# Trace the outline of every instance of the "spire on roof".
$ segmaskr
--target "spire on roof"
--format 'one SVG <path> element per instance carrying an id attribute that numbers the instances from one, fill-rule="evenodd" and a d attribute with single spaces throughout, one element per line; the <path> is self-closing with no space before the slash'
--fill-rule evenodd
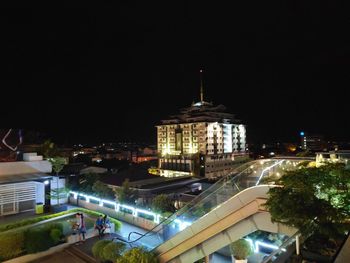
<path id="1" fill-rule="evenodd" d="M 203 103 L 204 99 L 203 84 L 203 80 L 202 75 L 203 71 L 201 68 L 200 73 L 200 102 Z"/>

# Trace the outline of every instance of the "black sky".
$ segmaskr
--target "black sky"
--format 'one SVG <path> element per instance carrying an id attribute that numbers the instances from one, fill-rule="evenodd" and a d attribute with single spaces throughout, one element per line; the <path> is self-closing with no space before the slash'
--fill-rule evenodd
<path id="1" fill-rule="evenodd" d="M 331 0 L 323 5 L 304 1 L 262 1 L 231 3 L 227 6 L 212 1 L 206 4 L 202 1 L 178 1 L 159 3 L 148 1 L 133 4 L 114 1 L 106 4 L 84 8 L 65 3 L 59 8 L 49 9 L 29 8 L 4 10 L 1 14 L 4 74 L 1 80 L 1 90 L 6 90 L 9 95 L 1 94 L 1 113 L 4 126 L 16 126 L 44 131 L 52 138 L 61 142 L 120 140 L 155 141 L 155 125 L 163 118 L 178 112 L 179 108 L 188 106 L 199 97 L 199 69 L 204 68 L 205 98 L 217 104 L 222 103 L 248 126 L 249 139 L 255 142 L 277 140 L 294 141 L 300 130 L 324 134 L 330 139 L 350 140 L 349 109 L 350 54 L 349 13 L 346 7 Z"/>

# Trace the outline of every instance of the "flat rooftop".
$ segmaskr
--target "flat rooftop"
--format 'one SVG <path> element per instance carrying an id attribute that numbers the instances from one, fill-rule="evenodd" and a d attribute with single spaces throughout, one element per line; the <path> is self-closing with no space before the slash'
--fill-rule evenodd
<path id="1" fill-rule="evenodd" d="M 24 182 L 33 181 L 40 181 L 52 179 L 52 176 L 48 175 L 43 173 L 43 174 L 38 173 L 36 174 L 30 173 L 32 174 L 24 174 L 6 175 L 0 175 L 0 185 L 3 184 L 8 184 Z"/>

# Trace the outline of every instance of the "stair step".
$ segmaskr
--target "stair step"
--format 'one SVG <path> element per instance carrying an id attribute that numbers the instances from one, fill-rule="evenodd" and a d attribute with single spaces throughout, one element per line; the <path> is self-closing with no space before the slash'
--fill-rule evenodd
<path id="1" fill-rule="evenodd" d="M 94 263 L 98 262 L 94 258 L 89 255 L 88 255 L 77 248 L 73 246 L 70 246 L 70 247 L 66 249 L 67 253 L 73 254 L 77 257 L 83 260 L 88 263 Z"/>

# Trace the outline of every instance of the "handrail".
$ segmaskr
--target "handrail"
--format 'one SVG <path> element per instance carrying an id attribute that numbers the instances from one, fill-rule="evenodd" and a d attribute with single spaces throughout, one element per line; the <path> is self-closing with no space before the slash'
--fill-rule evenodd
<path id="1" fill-rule="evenodd" d="M 226 183 L 230 183 L 233 191 L 233 196 L 245 188 L 241 189 L 240 182 L 245 176 L 250 169 L 252 169 L 251 165 L 256 164 L 259 160 L 255 160 L 250 162 L 245 163 L 236 168 L 228 175 L 219 179 L 215 184 L 198 196 L 193 199 L 188 204 L 172 215 L 170 217 L 166 218 L 147 232 L 141 235 L 137 238 L 131 241 L 130 240 L 130 235 L 133 233 L 129 233 L 128 241 L 123 241 L 130 244 L 134 243 L 147 236 L 158 235 L 163 228 L 161 227 L 177 221 L 175 220 L 180 218 L 179 217 L 185 216 L 194 209 L 195 209 L 198 204 L 206 202 L 214 195 L 221 192 L 226 186 Z M 270 163 L 268 162 L 279 162 L 275 159 L 266 159 L 259 165 L 265 165 Z M 210 211 L 216 207 L 212 207 L 209 211 L 204 211 L 206 214 Z M 197 219 L 204 215 L 200 214 Z M 271 166 L 274 167 L 275 165 Z"/>
<path id="2" fill-rule="evenodd" d="M 130 244 L 128 245 L 131 247 L 132 249 L 132 247 L 131 243 L 126 241 L 123 239 L 119 237 L 114 237 L 111 239 L 112 243 L 115 239 L 122 241 L 124 243 Z"/>
<path id="3" fill-rule="evenodd" d="M 123 241 L 126 243 L 131 244 L 137 241 L 146 236 L 151 236 L 157 233 L 152 230 L 154 230 L 158 227 L 164 223 L 170 218 L 172 218 L 175 214 L 179 215 L 191 209 L 193 204 L 194 204 L 199 200 L 204 200 L 212 194 L 218 191 L 221 187 L 215 190 L 215 191 L 208 195 L 207 195 L 203 198 L 204 193 L 206 193 L 206 191 L 199 195 L 193 199 L 185 206 L 170 216 L 171 217 L 166 218 L 147 232 L 141 235 L 137 239 L 130 241 Z M 256 161 L 251 161 L 240 166 L 235 169 L 236 170 L 239 168 L 243 166 L 247 166 L 248 165 L 243 171 L 237 173 L 236 175 L 238 175 L 249 169 L 251 163 L 255 162 Z M 216 182 L 213 186 L 213 187 L 218 184 L 226 180 L 231 176 L 233 176 L 234 172 L 233 172 L 228 175 L 222 178 Z M 130 236 L 132 232 L 129 235 L 128 240 Z M 174 221 L 175 219 L 171 220 Z"/>
<path id="4" fill-rule="evenodd" d="M 304 233 L 303 230 L 305 230 L 311 226 L 316 219 L 316 218 L 310 222 L 306 224 L 303 225 L 295 234 L 290 237 L 284 242 L 280 245 L 278 249 L 277 249 L 268 256 L 262 263 L 266 263 L 268 262 L 285 247 L 289 245 L 288 243 L 297 236 L 300 235 L 301 235 L 302 231 Z M 305 234 L 303 234 L 303 240 L 304 240 L 309 237 L 312 233 L 308 233 L 306 237 Z"/>
<path id="5" fill-rule="evenodd" d="M 333 256 L 332 261 L 333 262 L 335 262 L 338 256 L 342 250 L 345 244 L 350 237 L 350 231 L 349 229 L 348 233 L 344 239 L 342 243 L 339 248 Z"/>
<path id="6" fill-rule="evenodd" d="M 300 235 L 300 230 L 298 231 L 294 234 L 291 236 L 278 247 L 278 249 L 277 249 L 270 254 L 267 258 L 262 261 L 262 263 L 266 263 L 271 261 L 273 257 L 282 251 L 282 249 L 289 245 L 290 245 L 290 241 L 292 241 L 296 236 Z"/>
<path id="7" fill-rule="evenodd" d="M 130 238 L 131 234 L 137 234 L 141 236 L 145 234 L 140 233 L 136 231 L 133 231 L 129 233 L 128 237 L 128 241 L 130 241 Z"/>

